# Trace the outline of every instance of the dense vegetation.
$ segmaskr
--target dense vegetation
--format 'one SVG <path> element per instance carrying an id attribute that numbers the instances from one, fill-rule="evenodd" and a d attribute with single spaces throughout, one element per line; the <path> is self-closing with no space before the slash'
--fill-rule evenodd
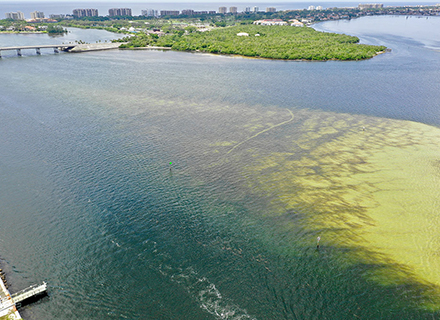
<path id="1" fill-rule="evenodd" d="M 196 51 L 223 54 L 234 54 L 253 57 L 294 60 L 298 59 L 309 60 L 356 60 L 367 59 L 386 49 L 385 47 L 359 44 L 359 39 L 356 37 L 338 34 L 319 32 L 307 27 L 275 26 L 242 25 L 231 27 L 214 29 L 208 32 L 187 31 L 159 37 L 145 34 L 123 39 L 129 43 L 121 46 L 127 48 L 153 45 L 170 47 L 175 50 L 184 51 Z M 248 33 L 250 36 L 236 36 L 241 32 Z"/>
<path id="2" fill-rule="evenodd" d="M 59 25 L 48 25 L 46 31 L 50 34 L 61 34 L 69 32 L 61 26 Z"/>

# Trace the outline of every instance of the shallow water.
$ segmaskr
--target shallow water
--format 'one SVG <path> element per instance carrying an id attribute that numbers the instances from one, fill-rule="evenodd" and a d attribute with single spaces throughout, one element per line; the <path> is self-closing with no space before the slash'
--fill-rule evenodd
<path id="1" fill-rule="evenodd" d="M 172 52 L 118 51 L 77 54 L 7 56 L 0 61 L 0 215 L 0 253 L 13 292 L 45 279 L 49 284 L 49 298 L 21 309 L 25 319 L 55 318 L 64 319 L 349 319 L 428 319 L 438 317 L 438 279 L 434 266 L 438 264 L 435 237 L 437 230 L 438 141 L 439 53 L 418 42 L 391 35 L 370 38 L 394 49 L 369 61 L 310 63 L 258 60 Z M 321 248 L 316 251 L 316 237 L 321 236 Z"/>

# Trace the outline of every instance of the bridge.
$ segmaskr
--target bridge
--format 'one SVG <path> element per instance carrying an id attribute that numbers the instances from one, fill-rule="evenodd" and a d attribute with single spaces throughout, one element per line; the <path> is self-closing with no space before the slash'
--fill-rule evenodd
<path id="1" fill-rule="evenodd" d="M 61 49 L 61 51 L 67 51 L 71 50 L 77 46 L 73 44 L 62 44 L 60 45 L 46 45 L 28 46 L 24 46 L 4 47 L 0 47 L 0 59 L 1 57 L 1 53 L 2 51 L 11 50 L 16 50 L 18 56 L 22 56 L 22 54 L 21 50 L 30 49 L 34 49 L 39 56 L 41 53 L 41 49 L 48 48 L 53 48 L 53 49 L 55 53 L 59 53 Z"/>

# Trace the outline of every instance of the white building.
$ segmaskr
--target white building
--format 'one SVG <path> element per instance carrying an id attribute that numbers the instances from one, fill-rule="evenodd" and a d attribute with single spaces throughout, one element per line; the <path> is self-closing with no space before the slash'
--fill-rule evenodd
<path id="1" fill-rule="evenodd" d="M 152 17 L 158 17 L 159 15 L 159 14 L 158 10 L 150 9 L 145 9 L 147 10 L 142 10 L 141 12 L 143 16 Z"/>
<path id="2" fill-rule="evenodd" d="M 310 11 L 315 10 L 315 6 L 311 5 L 308 7 L 309 12 Z"/>
<path id="3" fill-rule="evenodd" d="M 73 16 L 77 17 L 78 18 L 87 17 L 98 16 L 98 10 L 96 9 L 91 9 L 87 8 L 89 9 L 74 9 L 73 12 Z"/>
<path id="4" fill-rule="evenodd" d="M 259 7 L 255 6 L 253 8 L 252 6 L 251 12 L 256 13 L 259 11 Z"/>
<path id="5" fill-rule="evenodd" d="M 21 20 L 25 20 L 24 14 L 22 12 L 18 11 L 16 12 L 11 12 L 4 14 L 6 15 L 6 19 Z"/>
<path id="6" fill-rule="evenodd" d="M 227 12 L 227 8 L 225 7 L 219 7 L 219 11 L 217 11 L 221 14 L 226 14 Z"/>
<path id="7" fill-rule="evenodd" d="M 318 6 L 317 5 L 316 10 L 323 10 L 323 7 L 322 6 Z"/>
<path id="8" fill-rule="evenodd" d="M 293 19 L 288 21 L 291 23 L 291 26 L 298 27 L 303 27 L 304 25 L 305 24 L 301 22 L 296 19 Z"/>
<path id="9" fill-rule="evenodd" d="M 258 25 L 266 25 L 270 26 L 277 25 L 288 25 L 288 23 L 280 19 L 265 19 L 263 20 L 258 20 L 253 22 L 253 24 Z"/>
<path id="10" fill-rule="evenodd" d="M 35 11 L 30 13 L 32 21 L 33 20 L 44 19 L 45 17 L 43 12 Z"/>
<path id="11" fill-rule="evenodd" d="M 65 18 L 65 14 L 51 14 L 49 15 L 50 19 L 63 19 Z"/>
<path id="12" fill-rule="evenodd" d="M 131 8 L 113 8 L 108 10 L 109 14 L 110 17 L 119 16 L 132 16 L 132 12 Z"/>
<path id="13" fill-rule="evenodd" d="M 236 14 L 237 12 L 237 7 L 233 6 L 229 8 L 229 12 L 233 14 Z"/>

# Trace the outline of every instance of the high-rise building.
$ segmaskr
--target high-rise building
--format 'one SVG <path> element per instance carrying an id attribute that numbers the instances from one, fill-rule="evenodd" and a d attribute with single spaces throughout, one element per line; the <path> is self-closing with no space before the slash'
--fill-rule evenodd
<path id="1" fill-rule="evenodd" d="M 25 20 L 24 14 L 22 12 L 18 11 L 17 12 L 13 12 L 7 13 L 6 14 L 5 13 L 6 19 L 21 20 Z"/>
<path id="2" fill-rule="evenodd" d="M 359 4 L 358 7 L 360 9 L 366 9 L 379 8 L 383 8 L 383 4 L 374 3 L 372 4 Z"/>
<path id="3" fill-rule="evenodd" d="M 276 12 L 276 8 L 274 7 L 267 7 L 266 10 L 266 12 Z"/>
<path id="4" fill-rule="evenodd" d="M 35 20 L 40 19 L 44 19 L 45 17 L 43 12 L 35 11 L 30 13 L 31 15 L 31 19 Z"/>
<path id="5" fill-rule="evenodd" d="M 185 9 L 187 10 L 182 10 L 181 14 L 184 15 L 194 15 L 194 10 L 190 9 Z"/>
<path id="6" fill-rule="evenodd" d="M 308 7 L 308 10 L 313 11 L 311 10 L 315 10 L 315 6 L 311 5 Z"/>
<path id="7" fill-rule="evenodd" d="M 323 10 L 323 7 L 322 6 L 318 6 L 317 5 L 316 10 Z"/>
<path id="8" fill-rule="evenodd" d="M 180 13 L 180 11 L 170 10 L 161 10 L 160 12 L 160 16 L 178 16 Z"/>
<path id="9" fill-rule="evenodd" d="M 119 16 L 132 16 L 132 10 L 129 8 L 113 8 L 108 10 L 109 14 L 110 17 Z"/>
<path id="10" fill-rule="evenodd" d="M 98 10 L 96 9 L 74 9 L 73 12 L 73 16 L 74 16 L 78 18 L 87 17 L 98 16 Z"/>
<path id="11" fill-rule="evenodd" d="M 226 14 L 227 12 L 227 8 L 225 7 L 219 7 L 219 11 L 217 11 L 221 14 Z"/>
<path id="12" fill-rule="evenodd" d="M 152 17 L 158 17 L 159 15 L 159 14 L 158 10 L 150 9 L 145 9 L 147 10 L 142 10 L 141 12 L 143 16 Z"/>
<path id="13" fill-rule="evenodd" d="M 252 6 L 251 12 L 256 13 L 259 11 L 259 7 L 255 6 L 253 8 Z"/>
<path id="14" fill-rule="evenodd" d="M 65 18 L 65 14 L 51 14 L 49 15 L 50 19 L 63 19 Z"/>
<path id="15" fill-rule="evenodd" d="M 233 14 L 237 14 L 237 7 L 233 6 L 229 8 L 229 12 Z"/>

